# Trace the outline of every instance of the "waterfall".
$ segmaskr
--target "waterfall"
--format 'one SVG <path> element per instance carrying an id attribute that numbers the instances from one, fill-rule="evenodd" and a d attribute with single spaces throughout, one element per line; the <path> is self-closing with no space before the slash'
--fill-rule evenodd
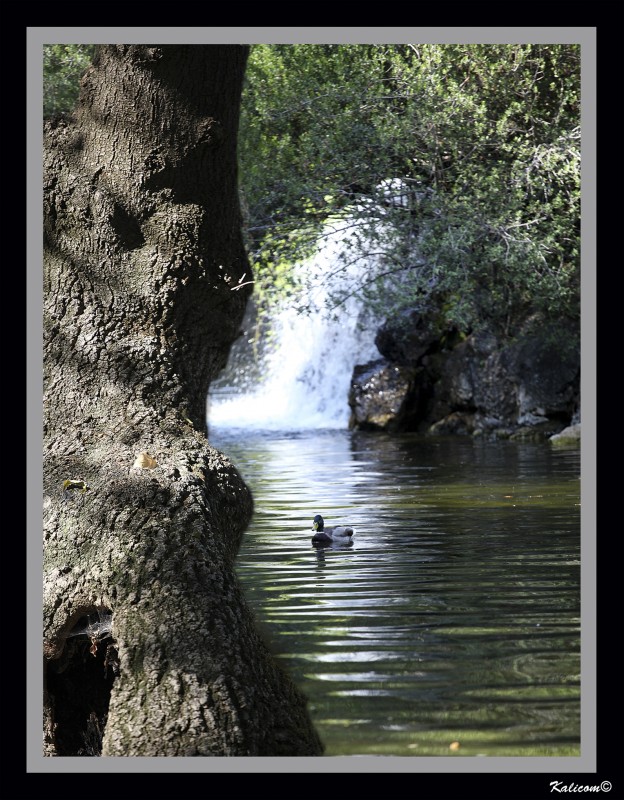
<path id="1" fill-rule="evenodd" d="M 361 223 L 355 218 L 346 218 L 328 225 L 319 239 L 316 254 L 298 267 L 305 274 L 305 304 L 315 309 L 310 314 L 298 312 L 298 302 L 285 303 L 272 321 L 273 343 L 263 362 L 262 372 L 250 388 L 245 378 L 245 347 L 250 348 L 247 341 L 236 343 L 232 350 L 227 368 L 211 388 L 207 407 L 208 427 L 267 430 L 347 429 L 350 414 L 348 395 L 354 366 L 380 357 L 374 341 L 379 323 L 353 292 L 362 277 L 374 274 L 376 259 L 366 255 L 356 256 L 354 244 Z M 336 293 L 346 298 L 332 313 L 330 309 Z"/>

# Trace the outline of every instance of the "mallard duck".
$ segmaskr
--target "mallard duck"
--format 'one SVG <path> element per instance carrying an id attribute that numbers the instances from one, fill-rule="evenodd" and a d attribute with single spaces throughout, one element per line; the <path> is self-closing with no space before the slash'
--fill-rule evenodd
<path id="1" fill-rule="evenodd" d="M 312 530 L 316 531 L 312 539 L 312 543 L 330 543 L 335 541 L 342 542 L 351 541 L 351 537 L 355 534 L 352 526 L 340 526 L 325 528 L 324 520 L 320 513 L 314 516 Z"/>

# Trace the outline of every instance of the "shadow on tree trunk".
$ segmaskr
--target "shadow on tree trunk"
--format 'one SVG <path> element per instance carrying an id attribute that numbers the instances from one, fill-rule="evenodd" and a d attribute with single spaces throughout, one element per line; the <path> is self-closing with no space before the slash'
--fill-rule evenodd
<path id="1" fill-rule="evenodd" d="M 251 494 L 233 465 L 207 442 L 205 417 L 208 386 L 224 365 L 242 320 L 249 290 L 232 291 L 250 271 L 241 238 L 236 169 L 236 132 L 247 47 L 229 45 L 99 46 L 92 68 L 83 77 L 80 102 L 74 116 L 46 123 L 44 162 L 44 588 L 45 754 L 51 756 L 251 756 L 320 755 L 323 747 L 309 719 L 305 698 L 277 664 L 259 635 L 235 574 L 234 561 L 254 508 Z"/>

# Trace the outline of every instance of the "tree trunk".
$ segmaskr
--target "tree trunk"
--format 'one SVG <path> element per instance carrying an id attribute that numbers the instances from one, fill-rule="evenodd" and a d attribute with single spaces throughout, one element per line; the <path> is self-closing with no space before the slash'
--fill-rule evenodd
<path id="1" fill-rule="evenodd" d="M 323 748 L 310 722 L 303 697 L 277 665 L 259 637 L 234 573 L 234 560 L 252 512 L 252 496 L 233 466 L 207 442 L 205 420 L 207 387 L 225 363 L 244 311 L 250 275 L 241 237 L 236 174 L 236 134 L 246 46 L 133 46 L 102 46 L 83 81 L 76 115 L 46 123 L 44 165 L 44 726 L 46 755 L 165 756 L 250 756 L 319 755 Z"/>

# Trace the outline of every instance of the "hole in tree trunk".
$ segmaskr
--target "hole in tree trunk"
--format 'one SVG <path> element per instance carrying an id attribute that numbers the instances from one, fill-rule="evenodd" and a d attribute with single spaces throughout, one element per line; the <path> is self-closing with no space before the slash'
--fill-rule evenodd
<path id="1" fill-rule="evenodd" d="M 80 618 L 68 634 L 62 656 L 58 659 L 48 663 L 46 670 L 46 690 L 54 721 L 54 739 L 57 756 L 100 756 L 102 751 L 102 741 L 105 729 L 112 687 L 119 670 L 119 663 L 115 641 L 112 637 L 112 613 L 106 609 L 94 609 Z"/>

